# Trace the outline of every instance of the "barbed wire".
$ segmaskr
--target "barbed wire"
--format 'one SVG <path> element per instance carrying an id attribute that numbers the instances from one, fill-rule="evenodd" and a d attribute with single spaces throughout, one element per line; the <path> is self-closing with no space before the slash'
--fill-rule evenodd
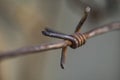
<path id="1" fill-rule="evenodd" d="M 102 34 L 115 30 L 120 30 L 120 22 L 113 22 L 100 27 L 96 28 L 84 33 L 80 33 L 80 30 L 83 24 L 87 18 L 88 15 L 90 11 L 90 7 L 86 7 L 84 12 L 84 16 L 83 16 L 75 30 L 74 34 L 70 35 L 65 34 L 63 33 L 57 32 L 47 28 L 43 31 L 41 32 L 46 36 L 62 39 L 64 40 L 62 41 L 51 43 L 47 43 L 35 46 L 33 46 L 23 47 L 12 51 L 0 52 L 0 59 L 2 60 L 8 58 L 24 55 L 31 54 L 33 54 L 45 51 L 57 49 L 63 48 L 62 49 L 60 64 L 62 69 L 64 69 L 64 66 L 66 58 L 66 51 L 68 46 L 69 46 L 74 49 L 75 49 L 85 44 L 88 39 Z"/>

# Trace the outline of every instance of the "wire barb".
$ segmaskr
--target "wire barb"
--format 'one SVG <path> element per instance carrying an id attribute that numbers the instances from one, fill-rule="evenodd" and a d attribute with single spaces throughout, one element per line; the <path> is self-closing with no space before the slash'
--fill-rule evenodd
<path id="1" fill-rule="evenodd" d="M 67 40 L 71 42 L 72 44 L 69 46 L 74 49 L 75 49 L 85 44 L 87 36 L 86 38 L 86 35 L 79 33 L 78 33 L 80 30 L 83 24 L 87 18 L 90 11 L 90 7 L 86 7 L 84 12 L 84 16 L 82 17 L 78 25 L 75 30 L 74 34 L 73 35 L 69 35 L 62 33 L 57 32 L 47 28 L 46 27 L 45 31 L 42 31 L 43 34 L 47 36 L 61 39 Z M 64 69 L 64 65 L 63 65 L 65 62 L 65 58 L 66 60 L 65 56 L 67 48 L 67 47 L 66 45 L 63 49 L 62 47 L 61 59 L 60 64 L 62 69 Z"/>
<path id="2" fill-rule="evenodd" d="M 66 56 L 67 46 L 62 48 L 61 58 L 60 65 L 62 69 L 64 69 L 64 65 L 66 61 Z"/>
<path id="3" fill-rule="evenodd" d="M 75 30 L 75 32 L 79 32 L 83 24 L 86 20 L 91 10 L 92 9 L 88 6 L 87 6 L 84 11 L 84 15 L 81 19 Z"/>

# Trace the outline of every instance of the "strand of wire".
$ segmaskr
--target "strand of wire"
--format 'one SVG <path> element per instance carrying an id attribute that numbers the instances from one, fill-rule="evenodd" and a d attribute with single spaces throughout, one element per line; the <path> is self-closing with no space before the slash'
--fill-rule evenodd
<path id="1" fill-rule="evenodd" d="M 35 46 L 28 46 L 20 48 L 16 50 L 10 51 L 0 52 L 0 59 L 3 59 L 13 57 L 20 56 L 21 55 L 32 54 L 45 51 L 57 49 L 62 48 L 66 46 L 70 46 L 72 43 L 69 41 L 59 41 L 61 42 L 57 42 L 51 43 L 43 44 Z M 83 34 L 87 36 L 87 39 L 100 35 L 114 30 L 120 30 L 120 22 L 115 22 L 108 24 L 104 26 L 96 28 L 84 33 Z"/>

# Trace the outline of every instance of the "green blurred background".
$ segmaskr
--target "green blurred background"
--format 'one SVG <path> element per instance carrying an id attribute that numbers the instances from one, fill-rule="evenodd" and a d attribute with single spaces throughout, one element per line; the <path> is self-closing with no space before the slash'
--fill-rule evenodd
<path id="1" fill-rule="evenodd" d="M 92 10 L 88 18 L 88 19 L 83 26 L 82 31 L 83 32 L 108 23 L 120 20 L 119 15 L 120 17 L 120 1 L 118 0 L 0 0 L 0 50 L 3 51 L 12 50 L 25 46 L 38 45 L 42 43 L 49 42 L 53 42 L 57 40 L 58 39 L 53 39 L 46 37 L 41 34 L 41 31 L 47 26 L 55 30 L 70 34 L 73 33 L 75 28 L 83 14 L 83 10 L 87 5 L 91 7 L 93 9 Z M 67 61 L 65 66 L 65 70 L 62 70 L 59 65 L 61 49 L 60 50 L 56 50 L 29 55 L 12 58 L 1 61 L 0 66 L 0 80 L 120 80 L 120 58 L 119 60 L 120 54 L 120 31 L 115 31 L 107 34 L 102 35 L 89 40 L 87 42 L 84 46 L 75 50 L 69 49 L 68 48 L 67 55 Z"/>

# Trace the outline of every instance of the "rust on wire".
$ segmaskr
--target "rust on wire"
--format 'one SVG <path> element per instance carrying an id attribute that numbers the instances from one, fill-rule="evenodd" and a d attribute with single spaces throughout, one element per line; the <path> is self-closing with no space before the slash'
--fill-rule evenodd
<path id="1" fill-rule="evenodd" d="M 60 63 L 61 68 L 64 69 L 64 65 L 66 60 L 66 54 L 67 48 L 68 46 L 74 49 L 75 49 L 85 44 L 87 39 L 91 38 L 95 36 L 101 35 L 101 34 L 109 32 L 115 30 L 120 30 L 120 22 L 116 22 L 110 23 L 106 25 L 96 28 L 84 33 L 80 33 L 80 30 L 83 24 L 87 18 L 88 15 L 90 11 L 90 7 L 86 7 L 84 13 L 84 15 L 81 19 L 74 32 L 74 34 L 70 35 L 65 34 L 63 33 L 57 32 L 47 28 L 43 31 L 42 32 L 43 34 L 47 36 L 56 38 L 63 39 L 63 41 L 51 43 L 48 43 L 40 45 L 35 46 L 31 46 L 20 48 L 16 50 L 4 52 L 0 52 L 0 59 L 2 60 L 6 58 L 9 58 L 23 55 L 30 54 L 34 54 L 34 53 L 46 51 L 56 49 L 62 48 L 61 58 Z"/>

